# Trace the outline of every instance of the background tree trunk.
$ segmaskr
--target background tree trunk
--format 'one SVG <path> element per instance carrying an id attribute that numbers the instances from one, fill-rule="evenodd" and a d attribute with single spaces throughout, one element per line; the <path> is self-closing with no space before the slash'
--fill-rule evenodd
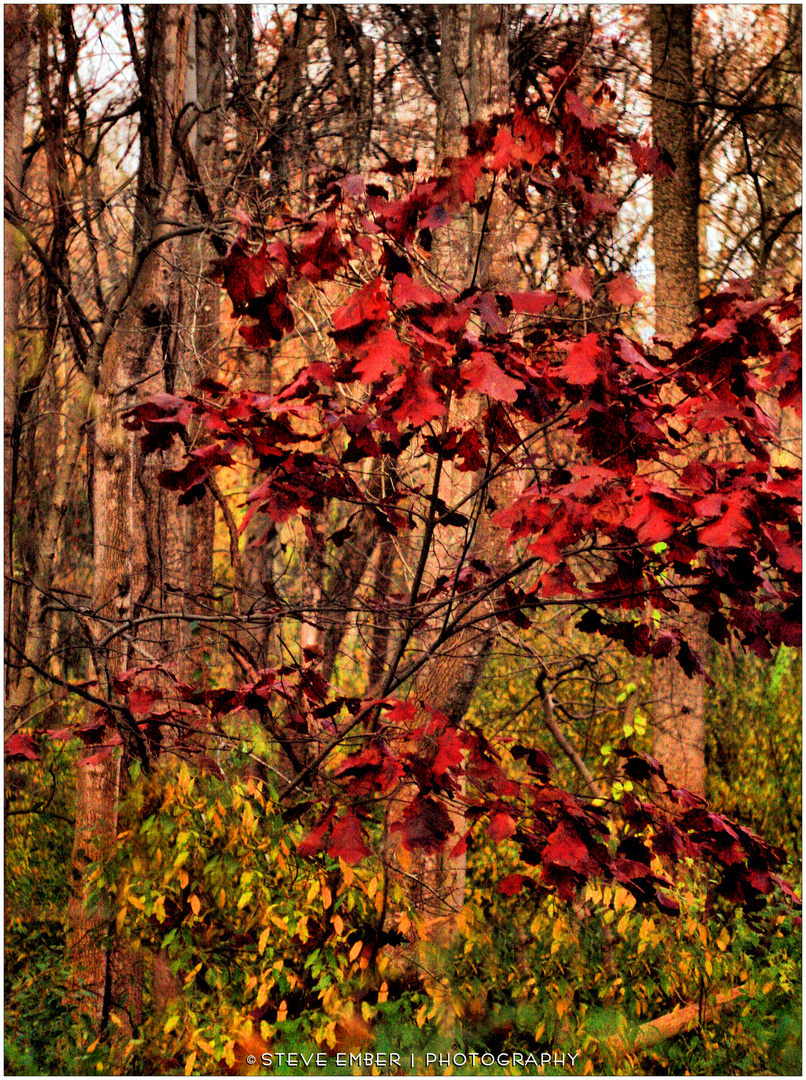
<path id="1" fill-rule="evenodd" d="M 442 38 L 439 115 L 437 126 L 437 155 L 459 156 L 464 148 L 463 125 L 485 120 L 509 107 L 508 26 L 509 11 L 505 5 L 447 5 L 439 9 Z M 472 214 L 442 231 L 434 256 L 440 276 L 457 293 L 472 282 L 488 289 L 513 287 L 515 275 L 511 244 L 506 244 L 508 200 L 491 189 L 487 214 Z M 425 710 L 438 710 L 459 726 L 466 714 L 494 646 L 493 620 L 480 611 L 471 628 L 456 634 L 418 676 L 411 692 Z M 455 833 L 441 854 L 418 856 L 411 871 L 417 881 L 412 894 L 417 907 L 434 922 L 434 939 L 446 943 L 454 934 L 453 919 L 464 907 L 466 854 L 451 855 L 452 849 L 467 829 L 461 790 L 449 809 Z M 501 505 L 509 493 L 506 480 L 491 478 L 483 469 L 470 477 L 446 470 L 446 484 L 452 487 L 451 503 L 463 486 L 469 496 L 475 488 L 475 511 L 471 517 L 471 533 L 437 558 L 432 550 L 428 555 L 440 573 L 451 573 L 451 560 L 481 560 L 499 573 L 506 558 L 503 532 L 492 526 L 487 508 L 492 503 Z M 469 116 L 465 121 L 459 102 L 468 102 Z M 461 613 L 462 604 L 458 600 L 450 616 Z M 423 545 L 432 539 L 426 530 Z"/>
<path id="2" fill-rule="evenodd" d="M 5 321 L 4 386 L 4 613 L 6 694 L 9 688 L 11 658 L 8 645 L 11 638 L 12 622 L 14 559 L 15 468 L 16 454 L 14 444 L 15 423 L 19 390 L 19 359 L 20 345 L 18 333 L 21 261 L 20 250 L 21 237 L 7 217 L 4 221 L 4 315 Z M 4 205 L 15 217 L 22 193 L 24 124 L 28 82 L 28 60 L 31 44 L 31 10 L 29 5 L 4 5 L 5 66 L 4 71 Z"/>
<path id="3" fill-rule="evenodd" d="M 684 5 L 652 5 L 648 9 L 652 59 L 652 119 L 654 138 L 674 158 L 675 172 L 672 181 L 653 180 L 653 238 L 655 262 L 655 334 L 678 345 L 683 339 L 687 324 L 696 317 L 699 294 L 699 152 L 695 128 L 695 108 L 691 101 L 694 83 L 692 33 L 694 7 Z M 688 679 L 674 658 L 655 660 L 653 674 L 654 720 L 653 746 L 655 755 L 663 765 L 671 782 L 704 796 L 706 783 L 705 744 L 705 684 L 698 676 Z M 697 642 L 702 649 L 707 639 L 701 616 L 683 601 L 681 608 L 685 618 L 695 625 Z M 673 483 L 675 475 L 671 471 L 660 479 Z"/>
<path id="4" fill-rule="evenodd" d="M 165 658 L 176 623 L 151 623 L 148 634 L 139 633 L 134 622 L 152 611 L 171 611 L 175 595 L 182 592 L 182 545 L 176 512 L 169 513 L 166 502 L 176 497 L 158 487 L 155 473 L 167 463 L 143 458 L 139 439 L 123 427 L 124 410 L 158 391 L 175 392 L 180 343 L 176 331 L 181 311 L 180 240 L 172 236 L 186 211 L 174 138 L 182 138 L 175 126 L 183 111 L 191 9 L 186 7 L 147 8 L 144 29 L 144 47 L 135 64 L 142 96 L 141 130 L 133 256 L 128 280 L 134 284 L 100 358 L 95 405 L 93 489 L 94 542 L 93 613 L 96 656 L 104 697 L 116 699 L 115 677 L 136 664 Z M 104 1026 L 111 1012 L 120 1008 L 133 1026 L 139 1021 L 138 976 L 131 954 L 99 940 L 109 921 L 109 913 L 88 905 L 85 865 L 100 860 L 115 842 L 121 783 L 130 762 L 143 752 L 130 726 L 116 726 L 108 713 L 98 717 L 97 739 L 85 747 L 80 762 L 73 865 L 74 890 L 70 905 L 72 949 L 76 973 L 94 1003 L 93 1012 Z M 123 754 L 96 758 L 112 745 L 117 730 L 123 741 Z M 110 629 L 122 630 L 129 628 L 105 645 Z"/>

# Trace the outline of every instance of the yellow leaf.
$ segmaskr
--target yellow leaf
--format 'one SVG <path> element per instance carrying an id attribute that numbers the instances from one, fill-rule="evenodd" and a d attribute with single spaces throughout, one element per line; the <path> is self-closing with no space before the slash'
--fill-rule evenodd
<path id="1" fill-rule="evenodd" d="M 367 894 L 370 900 L 374 897 L 377 891 L 378 887 L 378 883 L 377 876 L 373 876 L 373 877 L 368 884 L 367 889 Z"/>
<path id="2" fill-rule="evenodd" d="M 337 935 L 340 936 L 343 934 L 344 928 L 344 924 L 342 919 L 340 915 L 336 914 L 332 918 L 332 922 Z"/>
<path id="3" fill-rule="evenodd" d="M 707 946 L 707 942 L 708 938 L 707 929 L 704 925 L 701 924 L 698 926 L 699 936 L 702 943 L 703 947 Z"/>
<path id="4" fill-rule="evenodd" d="M 312 903 L 318 894 L 319 892 L 320 884 L 318 880 L 314 880 L 309 889 L 307 895 L 307 902 L 309 906 Z"/>
<path id="5" fill-rule="evenodd" d="M 277 1017 L 277 1022 L 280 1023 L 284 1022 L 287 1018 L 288 1010 L 287 1004 L 285 1000 L 283 1000 L 278 1010 Z"/>
<path id="6" fill-rule="evenodd" d="M 401 916 L 398 928 L 400 933 L 404 935 L 408 934 L 411 924 L 410 920 L 407 914 L 404 912 L 402 916 Z"/>
<path id="7" fill-rule="evenodd" d="M 271 926 L 267 926 L 262 932 L 259 939 L 258 946 L 259 955 L 261 956 L 264 954 L 271 931 Z"/>
<path id="8" fill-rule="evenodd" d="M 350 962 L 352 962 L 357 958 L 361 951 L 363 947 L 363 941 L 356 941 L 350 950 L 349 957 Z"/>
<path id="9" fill-rule="evenodd" d="M 422 1028 L 426 1018 L 427 1008 L 429 1007 L 425 1003 L 418 1011 L 415 1018 L 419 1028 Z"/>
<path id="10" fill-rule="evenodd" d="M 195 975 L 201 970 L 202 963 L 200 962 L 186 975 L 184 981 L 186 986 L 190 983 Z"/>
<path id="11" fill-rule="evenodd" d="M 262 1008 L 268 998 L 269 988 L 266 983 L 262 983 L 258 991 L 256 1003 L 256 1008 Z"/>
<path id="12" fill-rule="evenodd" d="M 378 1004 L 385 1003 L 388 999 L 388 985 L 386 981 L 384 981 L 378 993 Z"/>
<path id="13" fill-rule="evenodd" d="M 164 1025 L 164 1033 L 167 1034 L 174 1030 L 178 1026 L 180 1018 L 178 1014 L 172 1015 Z"/>
<path id="14" fill-rule="evenodd" d="M 322 887 L 322 894 L 323 906 L 326 911 L 331 905 L 332 903 L 332 895 L 331 891 L 327 885 Z"/>
<path id="15" fill-rule="evenodd" d="M 190 899 L 190 906 L 192 911 L 194 915 L 199 916 L 201 906 L 199 898 L 194 894 Z"/>
<path id="16" fill-rule="evenodd" d="M 626 932 L 629 925 L 630 917 L 628 912 L 621 917 L 617 926 L 617 931 L 622 937 Z"/>
<path id="17" fill-rule="evenodd" d="M 186 1062 L 184 1073 L 185 1076 L 190 1076 L 192 1073 L 196 1058 L 196 1052 L 195 1050 L 190 1053 Z"/>
<path id="18" fill-rule="evenodd" d="M 250 992 L 257 984 L 257 976 L 253 975 L 248 978 L 245 989 Z"/>
<path id="19" fill-rule="evenodd" d="M 296 933 L 300 938 L 303 943 L 307 942 L 309 937 L 309 933 L 307 925 L 307 916 L 303 915 L 298 921 L 296 929 Z"/>
<path id="20" fill-rule="evenodd" d="M 354 873 L 352 868 L 340 857 L 339 859 L 340 867 L 345 886 L 348 888 L 353 884 L 354 878 Z"/>

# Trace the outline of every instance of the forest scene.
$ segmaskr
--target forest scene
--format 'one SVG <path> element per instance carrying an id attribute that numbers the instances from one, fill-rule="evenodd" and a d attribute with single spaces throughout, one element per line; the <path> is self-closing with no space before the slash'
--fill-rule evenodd
<path id="1" fill-rule="evenodd" d="M 801 1075 L 801 5 L 169 5 L 4 5 L 4 284 L 5 1074 L 10 1075 Z"/>

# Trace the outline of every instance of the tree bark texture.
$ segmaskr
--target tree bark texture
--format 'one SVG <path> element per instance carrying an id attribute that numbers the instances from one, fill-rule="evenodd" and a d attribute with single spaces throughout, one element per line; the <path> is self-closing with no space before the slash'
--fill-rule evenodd
<path id="1" fill-rule="evenodd" d="M 128 280 L 132 287 L 99 357 L 94 403 L 94 458 L 92 499 L 94 524 L 93 632 L 104 697 L 115 699 L 114 678 L 129 667 L 170 656 L 175 622 L 155 623 L 157 630 L 139 636 L 132 621 L 153 611 L 171 611 L 177 594 L 184 592 L 184 546 L 174 498 L 157 487 L 156 471 L 172 462 L 168 452 L 161 463 L 143 456 L 139 438 L 124 429 L 123 414 L 127 408 L 158 391 L 175 392 L 181 344 L 175 331 L 181 314 L 180 239 L 170 238 L 185 209 L 175 142 L 183 113 L 191 8 L 170 6 L 146 10 L 143 52 L 136 64 L 143 102 L 133 256 Z M 96 1007 L 92 1011 L 103 1024 L 119 1006 L 130 1023 L 136 1023 L 139 1009 L 135 963 L 127 951 L 99 941 L 108 923 L 108 913 L 88 905 L 85 865 L 101 860 L 115 841 L 121 778 L 137 750 L 125 725 L 120 728 L 124 753 L 94 760 L 99 748 L 112 742 L 116 727 L 109 717 L 102 718 L 97 744 L 85 746 L 80 762 L 73 868 L 74 888 L 70 904 L 72 949 L 75 966 Z M 123 631 L 107 647 L 103 644 L 111 629 Z"/>
<path id="2" fill-rule="evenodd" d="M 694 7 L 682 5 L 653 5 L 648 8 L 652 61 L 652 120 L 655 139 L 674 160 L 675 172 L 672 180 L 653 180 L 653 234 L 655 265 L 655 333 L 677 345 L 684 339 L 686 325 L 696 317 L 699 294 L 699 250 L 698 227 L 699 189 L 699 154 L 695 129 L 695 110 L 692 99 L 694 77 L 692 35 Z M 706 783 L 705 746 L 705 688 L 702 678 L 687 678 L 675 659 L 656 659 L 653 672 L 654 719 L 653 751 L 673 783 L 704 796 Z M 695 626 L 697 643 L 702 649 L 707 639 L 701 616 L 683 601 L 680 611 Z M 660 478 L 673 485 L 675 476 L 672 470 Z"/>
<path id="3" fill-rule="evenodd" d="M 653 187 L 653 224 L 655 263 L 655 333 L 678 342 L 690 320 L 696 318 L 699 296 L 699 155 L 695 127 L 695 107 L 692 103 L 694 77 L 692 31 L 694 8 L 687 5 L 652 5 L 648 9 L 652 59 L 652 121 L 654 138 L 673 158 L 675 171 L 672 180 L 655 180 Z"/>
<path id="4" fill-rule="evenodd" d="M 4 221 L 4 308 L 5 330 L 4 369 L 4 623 L 5 642 L 11 640 L 14 561 L 13 542 L 15 459 L 14 437 L 19 385 L 19 350 L 18 329 L 21 281 L 20 234 L 6 217 Z M 28 60 L 31 44 L 31 10 L 29 5 L 4 5 L 5 66 L 4 71 L 4 201 L 6 209 L 14 214 L 18 209 L 22 192 L 24 127 L 28 82 Z M 5 675 L 7 692 L 11 658 L 6 645 L 5 658 Z"/>

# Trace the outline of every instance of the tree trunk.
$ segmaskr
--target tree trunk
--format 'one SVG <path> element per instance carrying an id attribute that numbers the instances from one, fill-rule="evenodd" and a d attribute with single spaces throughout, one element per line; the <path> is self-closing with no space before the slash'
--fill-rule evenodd
<path id="1" fill-rule="evenodd" d="M 13 595 L 14 555 L 13 551 L 15 502 L 14 495 L 14 433 L 19 387 L 19 351 L 18 328 L 21 282 L 20 237 L 7 217 L 4 222 L 4 306 L 5 328 L 4 381 L 4 622 L 5 643 L 10 642 Z M 31 43 L 31 14 L 30 5 L 8 5 L 4 7 L 5 64 L 4 75 L 4 143 L 5 207 L 13 213 L 20 205 L 23 171 L 24 121 L 28 81 L 28 59 Z M 6 694 L 9 688 L 10 655 L 6 644 L 5 658 Z"/>
<path id="2" fill-rule="evenodd" d="M 463 149 L 461 100 L 469 103 L 469 122 L 486 121 L 496 113 L 504 113 L 509 105 L 508 10 L 505 5 L 447 5 L 439 9 L 443 49 L 440 64 L 440 104 L 436 146 L 438 156 L 458 156 Z M 473 282 L 486 288 L 514 286 L 513 246 L 508 231 L 508 201 L 501 193 L 491 189 L 489 211 L 486 215 L 473 214 L 441 234 L 433 257 L 444 283 L 457 292 Z M 411 691 L 425 711 L 438 710 L 454 724 L 462 724 L 494 645 L 494 627 L 482 609 L 473 609 L 473 626 L 456 634 L 424 668 Z M 466 855 L 451 856 L 450 852 L 467 828 L 461 792 L 449 809 L 455 832 L 439 855 L 420 855 L 410 870 L 416 881 L 411 898 L 431 923 L 433 941 L 446 945 L 456 932 L 452 921 L 464 906 Z M 506 558 L 504 535 L 491 524 L 488 501 L 501 505 L 509 494 L 505 479 L 489 477 L 483 469 L 470 478 L 446 469 L 446 485 L 450 485 L 453 502 L 458 491 L 468 495 L 476 488 L 476 511 L 471 535 L 441 554 L 438 572 L 451 573 L 453 562 L 479 560 L 500 573 Z M 453 618 L 463 610 L 459 600 L 452 611 Z M 426 530 L 422 544 L 430 543 Z"/>
<path id="3" fill-rule="evenodd" d="M 163 657 L 173 626 L 155 623 L 150 635 L 139 634 L 133 621 L 153 610 L 166 610 L 165 597 L 182 586 L 181 543 L 166 544 L 167 533 L 176 534 L 175 523 L 165 511 L 164 496 L 156 483 L 154 458 L 144 460 L 139 439 L 124 429 L 121 415 L 142 397 L 175 389 L 179 344 L 174 330 L 179 321 L 181 244 L 172 234 L 185 209 L 173 137 L 182 138 L 173 128 L 183 109 L 191 8 L 167 6 L 147 9 L 144 30 L 144 54 L 136 63 L 143 100 L 135 223 L 135 248 L 127 282 L 131 288 L 106 342 L 98 340 L 98 376 L 95 397 L 95 433 L 92 501 L 94 522 L 93 616 L 97 663 L 105 698 L 115 699 L 114 677 L 136 664 Z M 80 761 L 73 864 L 74 887 L 70 905 L 72 950 L 75 967 L 91 996 L 94 1016 L 104 1025 L 113 1011 L 132 1026 L 139 1021 L 138 974 L 131 954 L 99 941 L 108 924 L 108 913 L 88 904 L 85 865 L 102 859 L 115 841 L 121 780 L 136 750 L 129 727 L 122 726 L 123 758 L 113 753 L 95 761 L 99 746 L 109 746 L 116 729 L 107 713 L 92 745 L 86 745 Z M 104 647 L 110 628 L 125 629 L 130 628 Z"/>
<path id="4" fill-rule="evenodd" d="M 50 635 L 47 624 L 49 596 L 54 577 L 65 514 L 77 476 L 78 460 L 83 441 L 83 424 L 86 400 L 81 393 L 68 398 L 64 440 L 59 444 L 60 428 L 52 419 L 50 433 L 42 426 L 25 420 L 38 409 L 55 414 L 54 404 L 44 405 L 41 396 L 46 376 L 52 374 L 51 363 L 62 319 L 68 324 L 77 360 L 89 363 L 81 330 L 74 323 L 70 304 L 60 309 L 58 279 L 67 284 L 71 278 L 66 245 L 72 221 L 65 151 L 65 140 L 70 82 L 77 63 L 77 47 L 69 8 L 59 8 L 58 27 L 44 9 L 38 10 L 38 52 L 37 81 L 46 164 L 45 173 L 50 213 L 46 263 L 51 272 L 41 277 L 42 328 L 32 334 L 32 346 L 24 381 L 20 381 L 19 358 L 15 348 L 5 377 L 11 381 L 13 394 L 6 396 L 6 408 L 13 402 L 10 465 L 10 489 L 5 493 L 17 504 L 17 465 L 26 457 L 31 478 L 29 508 L 24 526 L 17 506 L 7 522 L 13 531 L 7 542 L 10 549 L 22 539 L 28 552 L 21 562 L 27 578 L 18 603 L 12 592 L 10 617 L 18 622 L 10 627 L 10 644 L 21 664 L 20 676 L 9 696 L 7 723 L 15 727 L 24 721 L 36 675 L 27 658 L 40 667 L 46 666 Z M 50 478 L 49 498 L 38 508 L 33 495 L 43 474 Z M 6 199 L 7 208 L 14 217 L 20 201 Z M 63 57 L 58 67 L 56 58 L 61 50 Z M 26 223 L 17 217 L 21 232 Z"/>
<path id="5" fill-rule="evenodd" d="M 375 47 L 372 38 L 363 32 L 360 9 L 354 21 L 344 5 L 330 5 L 325 13 L 326 41 L 334 73 L 337 93 L 345 121 L 343 161 L 346 168 L 350 173 L 358 171 L 368 150 L 373 123 L 374 105 L 374 73 Z"/>
<path id="6" fill-rule="evenodd" d="M 686 325 L 696 317 L 699 294 L 699 155 L 695 129 L 695 108 L 692 102 L 693 81 L 692 30 L 694 7 L 684 5 L 655 5 L 648 8 L 652 58 L 652 121 L 655 140 L 673 157 L 676 170 L 672 181 L 653 180 L 653 236 L 655 260 L 655 334 L 678 345 L 684 337 Z M 705 751 L 705 698 L 703 681 L 698 676 L 688 680 L 674 658 L 656 660 L 653 673 L 654 707 L 654 752 L 672 783 L 704 796 L 706 780 Z M 693 628 L 695 649 L 704 647 L 706 635 L 701 616 L 685 603 L 680 606 L 690 634 Z M 673 471 L 660 477 L 665 482 L 674 484 Z"/>

